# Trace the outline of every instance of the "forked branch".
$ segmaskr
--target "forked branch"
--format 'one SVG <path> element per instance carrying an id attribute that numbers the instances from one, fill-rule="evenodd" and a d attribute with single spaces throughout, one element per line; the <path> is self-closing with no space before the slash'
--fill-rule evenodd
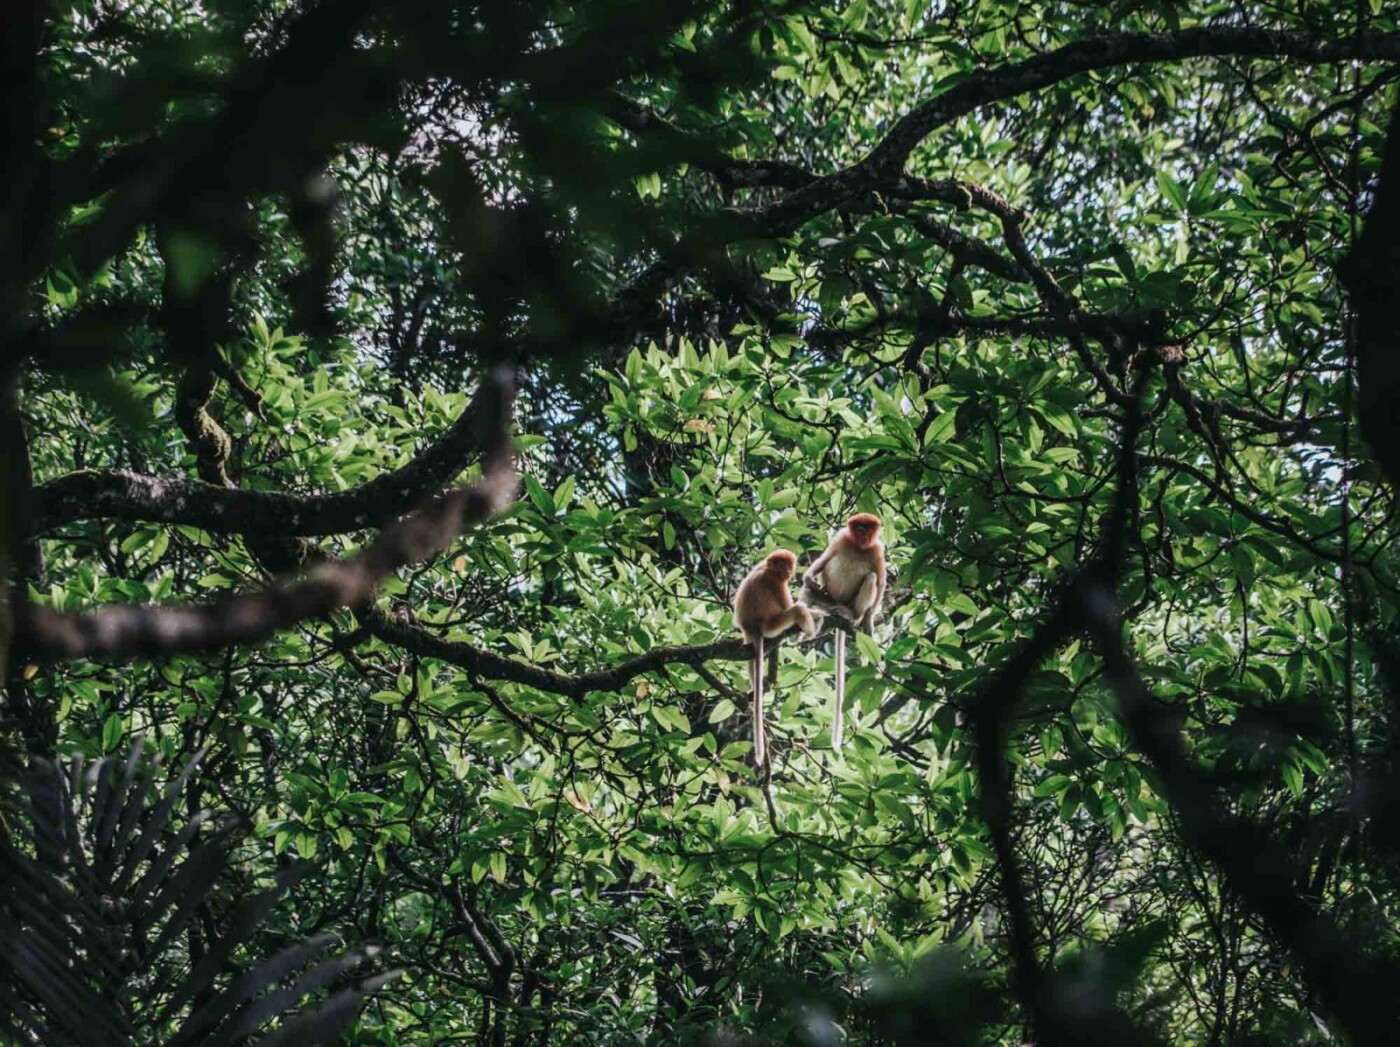
<path id="1" fill-rule="evenodd" d="M 139 656 L 202 653 L 258 642 L 280 631 L 343 608 L 363 606 L 371 598 L 378 584 L 398 569 L 440 554 L 465 527 L 484 521 L 509 505 L 515 497 L 517 477 L 510 441 L 510 420 L 515 388 L 507 372 L 496 371 L 484 382 L 475 407 L 484 453 L 482 478 L 474 484 L 438 495 L 415 512 L 386 527 L 371 544 L 351 559 L 322 563 L 300 577 L 253 592 L 198 605 L 139 606 L 121 603 L 86 613 L 58 612 L 16 599 L 13 656 L 25 660 L 82 659 L 123 660 Z"/>

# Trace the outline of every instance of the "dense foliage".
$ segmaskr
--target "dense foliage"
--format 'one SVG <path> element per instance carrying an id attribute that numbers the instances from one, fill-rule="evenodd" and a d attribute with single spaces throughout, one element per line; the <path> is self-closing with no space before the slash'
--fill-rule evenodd
<path id="1" fill-rule="evenodd" d="M 0 158 L 3 545 L 11 590 L 0 620 L 0 745 L 17 757 L 158 755 L 177 771 L 204 751 L 188 801 L 249 829 L 169 963 L 196 965 L 211 947 L 233 970 L 328 930 L 404 973 L 371 997 L 351 1036 L 356 1043 L 1267 1043 L 1380 1042 L 1397 1017 L 1396 731 L 1386 666 L 1399 666 L 1392 364 L 1377 345 L 1400 275 L 1355 247 L 1369 215 L 1383 238 L 1381 169 L 1400 65 L 1400 5 L 872 0 L 714 4 L 559 0 L 377 4 L 361 0 L 27 0 L 0 14 L 9 152 Z M 831 752 L 832 629 L 779 650 L 767 768 L 753 769 L 744 664 L 728 609 L 739 578 L 778 546 L 810 560 L 852 511 L 881 516 L 895 574 L 876 634 L 854 640 L 846 745 Z M 514 372 L 519 500 L 448 543 L 374 536 L 447 486 L 492 477 L 493 366 Z M 218 951 L 241 897 L 277 884 L 291 898 Z M 160 1037 L 180 1023 L 138 992 L 124 1018 Z M 265 602 L 180 610 L 303 575 L 322 590 L 274 588 Z M 388 574 L 372 596 L 343 569 L 357 552 Z M 34 818 L 16 787 L 11 820 Z"/>

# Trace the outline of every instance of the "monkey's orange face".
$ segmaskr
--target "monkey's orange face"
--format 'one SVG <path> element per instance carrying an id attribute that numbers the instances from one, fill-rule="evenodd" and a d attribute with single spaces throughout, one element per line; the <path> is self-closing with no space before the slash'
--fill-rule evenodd
<path id="1" fill-rule="evenodd" d="M 861 513 L 854 516 L 848 520 L 848 529 L 852 539 L 858 547 L 864 548 L 870 545 L 878 535 L 881 525 L 878 518 L 870 514 Z"/>
<path id="2" fill-rule="evenodd" d="M 779 575 L 784 579 L 788 579 L 795 573 L 796 557 L 792 552 L 785 550 L 779 550 L 770 554 L 765 561 L 769 570 Z"/>

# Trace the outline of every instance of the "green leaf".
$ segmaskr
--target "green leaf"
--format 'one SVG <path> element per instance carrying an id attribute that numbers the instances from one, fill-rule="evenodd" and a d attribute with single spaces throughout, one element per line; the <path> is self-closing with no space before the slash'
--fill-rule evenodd
<path id="1" fill-rule="evenodd" d="M 1181 211 L 1186 211 L 1187 195 L 1182 185 L 1164 171 L 1157 171 L 1156 178 L 1158 187 L 1164 197 L 1170 202 L 1174 209 Z"/>
<path id="2" fill-rule="evenodd" d="M 558 509 L 566 509 L 572 501 L 576 484 L 576 478 L 572 473 L 560 484 L 553 494 L 552 503 Z"/>
<path id="3" fill-rule="evenodd" d="M 955 432 L 956 412 L 951 410 L 946 410 L 934 419 L 926 431 L 924 436 L 923 445 L 926 447 L 932 444 L 945 442 L 953 437 Z"/>
<path id="4" fill-rule="evenodd" d="M 736 708 L 734 704 L 730 699 L 724 698 L 719 701 L 712 710 L 707 721 L 709 723 L 718 723 L 728 719 L 736 713 Z"/>
<path id="5" fill-rule="evenodd" d="M 861 632 L 856 632 L 855 638 L 858 651 L 867 662 L 877 664 L 883 662 L 884 652 L 880 646 L 873 637 Z"/>
<path id="6" fill-rule="evenodd" d="M 558 510 L 554 499 L 549 492 L 545 490 L 535 478 L 527 474 L 522 479 L 531 501 L 542 514 L 552 518 Z"/>
<path id="7" fill-rule="evenodd" d="M 123 720 L 119 714 L 113 713 L 107 717 L 103 724 L 102 733 L 102 748 L 104 752 L 115 752 L 124 734 Z"/>

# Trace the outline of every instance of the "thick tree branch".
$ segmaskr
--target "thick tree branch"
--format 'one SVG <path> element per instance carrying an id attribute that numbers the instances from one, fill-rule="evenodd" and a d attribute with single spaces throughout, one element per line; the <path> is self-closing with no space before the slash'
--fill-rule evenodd
<path id="1" fill-rule="evenodd" d="M 1096 34 L 1014 64 L 973 71 L 946 91 L 902 117 L 864 160 L 832 174 L 818 178 L 796 165 L 781 162 L 745 160 L 729 157 L 698 135 L 680 129 L 637 103 L 619 97 L 610 115 L 630 131 L 653 134 L 676 150 L 678 156 L 736 186 L 777 186 L 794 190 L 785 199 L 752 214 L 779 234 L 857 194 L 887 187 L 893 191 L 901 181 L 904 165 L 917 145 L 935 130 L 986 105 L 1027 94 L 1086 73 L 1110 69 L 1210 57 L 1287 57 L 1301 64 L 1326 64 L 1352 60 L 1379 61 L 1400 59 L 1400 33 L 1371 33 L 1333 39 L 1257 27 L 1200 26 L 1169 33 L 1120 32 Z"/>
<path id="2" fill-rule="evenodd" d="M 774 203 L 753 209 L 721 212 L 708 224 L 682 240 L 681 255 L 688 242 L 697 247 L 739 239 L 789 235 L 808 220 L 871 192 L 890 191 L 916 181 L 905 177 L 904 164 L 917 145 L 932 132 L 984 106 L 1040 90 L 1067 79 L 1095 71 L 1206 57 L 1287 57 L 1301 64 L 1324 64 L 1355 60 L 1379 61 L 1400 59 L 1400 32 L 1355 35 L 1339 39 L 1326 39 L 1299 33 L 1247 27 L 1205 26 L 1168 33 L 1120 32 L 1093 35 L 1023 61 L 967 74 L 960 82 L 898 120 L 881 142 L 861 161 L 796 188 Z"/>
<path id="3" fill-rule="evenodd" d="M 440 553 L 465 526 L 485 520 L 512 502 L 518 484 L 508 436 L 513 387 L 504 372 L 498 372 L 479 397 L 483 442 L 488 447 L 483 478 L 474 485 L 440 495 L 423 508 L 386 528 L 366 549 L 352 559 L 322 564 L 299 578 L 261 590 L 202 605 L 143 606 L 112 605 L 90 613 L 56 612 L 17 600 L 13 646 L 16 659 L 124 659 L 142 655 L 200 653 L 259 641 L 281 630 L 341 608 L 364 606 L 380 581 L 398 569 Z"/>
<path id="4" fill-rule="evenodd" d="M 744 224 L 751 235 L 786 236 L 811 218 L 860 195 L 900 180 L 905 163 L 918 144 L 934 131 L 986 105 L 1020 96 L 1088 72 L 1205 57 L 1288 57 L 1302 64 L 1323 64 L 1354 60 L 1394 60 L 1400 57 L 1400 33 L 1361 34 L 1339 39 L 1325 39 L 1298 33 L 1256 28 L 1208 26 L 1167 33 L 1108 33 L 1091 36 L 1018 63 L 970 73 L 955 86 L 901 118 L 865 159 L 813 182 L 769 206 L 746 213 Z"/>
<path id="5" fill-rule="evenodd" d="M 1161 455 L 1145 454 L 1141 456 L 1141 463 L 1190 476 L 1227 503 L 1236 511 L 1261 527 L 1281 537 L 1321 559 L 1336 563 L 1341 561 L 1342 553 L 1321 543 L 1318 539 L 1302 532 L 1290 521 L 1272 516 L 1262 511 L 1250 500 L 1236 496 L 1233 492 L 1203 470 L 1187 462 Z"/>
<path id="6" fill-rule="evenodd" d="M 1392 961 L 1370 959 L 1330 918 L 1320 913 L 1299 894 L 1296 884 L 1308 881 L 1291 856 L 1253 820 L 1230 814 L 1209 775 L 1196 767 L 1181 739 L 1175 718 L 1159 708 L 1139 674 L 1127 642 L 1116 596 L 1137 514 L 1137 467 L 1151 456 L 1138 456 L 1135 444 L 1140 416 L 1131 416 L 1120 447 L 1120 482 L 1114 509 L 1105 523 L 1099 559 L 1077 575 L 1047 612 L 1043 624 L 994 680 L 1014 672 L 1019 661 L 1037 657 L 1062 638 L 1065 625 L 1086 633 L 1103 660 L 1106 675 L 1130 735 L 1158 773 L 1156 785 L 1179 820 L 1187 843 L 1219 867 L 1227 884 L 1257 912 L 1274 935 L 1298 957 L 1326 1005 L 1359 1043 L 1385 1042 L 1385 1032 L 1396 1027 L 1395 1005 L 1378 1003 L 1396 976 Z M 1011 691 L 990 711 L 974 706 L 973 721 L 1007 722 L 1016 695 Z M 979 728 L 979 759 L 1004 735 Z M 988 778 L 984 765 L 984 807 L 988 785 L 1009 796 L 1005 779 Z M 1080 1042 L 1077 1038 L 1046 1037 L 1046 1042 Z M 1034 956 L 1018 960 L 1018 967 L 1034 966 Z M 1140 393 L 1135 393 L 1130 410 L 1138 411 Z M 1000 844 L 996 849 L 1003 868 L 1007 867 Z M 1058 1022 L 1065 1016 L 1042 1012 Z M 1014 953 L 1023 957 L 1025 945 Z"/>
<path id="7" fill-rule="evenodd" d="M 1039 314 L 996 316 L 965 316 L 955 313 L 937 318 L 936 336 L 953 336 L 961 333 L 979 336 L 1004 334 L 1022 337 L 1040 338 L 1092 332 L 1095 338 L 1121 337 L 1124 332 L 1145 332 L 1154 318 L 1140 314 L 1123 314 L 1119 316 L 1079 312 L 1069 317 L 1052 317 Z M 828 345 L 846 344 L 900 327 L 915 330 L 921 319 L 913 308 L 894 309 L 883 316 L 849 327 L 817 327 L 807 334 L 807 340 L 813 344 Z M 1269 429 L 1282 428 L 1277 422 Z"/>
<path id="8" fill-rule="evenodd" d="M 507 681 L 576 699 L 596 691 L 616 691 L 638 676 L 661 669 L 670 664 L 701 666 L 713 659 L 743 661 L 749 658 L 752 649 L 740 639 L 723 640 L 704 645 L 660 647 L 606 669 L 574 675 L 565 675 L 512 659 L 462 642 L 446 640 L 424 629 L 403 624 L 376 613 L 364 616 L 364 625 L 369 633 L 386 642 L 420 656 L 446 662 L 485 678 Z"/>
<path id="9" fill-rule="evenodd" d="M 891 204 L 891 210 L 904 212 L 922 236 L 942 246 L 965 264 L 978 267 L 993 275 L 1012 282 L 1028 282 L 1030 277 L 1017 263 L 1003 256 L 989 244 L 982 240 L 964 233 L 950 225 L 936 220 L 926 213 L 898 206 L 906 201 L 898 201 Z"/>
<path id="10" fill-rule="evenodd" d="M 1358 412 L 1361 429 L 1370 448 L 1393 485 L 1400 486 L 1400 337 L 1395 318 L 1395 304 L 1400 292 L 1400 107 L 1391 117 L 1381 171 L 1364 229 L 1344 266 L 1344 276 L 1355 315 Z"/>
<path id="11" fill-rule="evenodd" d="M 431 658 L 457 666 L 478 677 L 517 683 L 577 700 L 595 691 L 617 691 L 635 678 L 673 664 L 691 666 L 706 677 L 706 663 L 712 660 L 747 661 L 752 649 L 738 638 L 697 645 L 663 646 L 603 669 L 570 676 L 518 661 L 463 642 L 446 640 L 427 630 L 392 619 L 374 610 L 361 615 L 363 632 L 420 657 Z M 803 642 L 812 643 L 827 633 L 838 629 L 853 635 L 858 631 L 854 623 L 831 612 L 831 603 L 824 600 L 823 617 L 817 636 Z M 885 616 L 908 598 L 908 590 L 888 591 L 884 607 Z M 794 634 L 787 634 L 790 642 L 799 638 Z"/>
<path id="12" fill-rule="evenodd" d="M 918 143 L 932 132 L 985 105 L 1013 98 L 1088 72 L 1204 57 L 1288 57 L 1301 64 L 1400 59 L 1400 33 L 1364 34 L 1329 40 L 1303 34 L 1256 28 L 1206 26 L 1169 33 L 1111 33 L 1095 35 L 1017 63 L 971 73 L 950 89 L 901 118 L 865 159 L 831 174 L 817 177 L 792 164 L 731 158 L 699 135 L 679 129 L 637 103 L 618 97 L 608 114 L 637 135 L 650 135 L 678 157 L 709 171 L 727 185 L 787 189 L 781 198 L 755 207 L 723 207 L 695 224 L 675 241 L 659 247 L 659 257 L 614 294 L 606 309 L 581 337 L 612 345 L 665 322 L 658 303 L 688 272 L 715 267 L 726 246 L 744 240 L 786 237 L 820 214 L 839 208 L 856 209 L 879 193 L 892 201 L 943 200 L 959 206 L 983 206 L 1019 227 L 1024 215 L 1003 203 L 1002 211 L 968 192 L 975 189 L 951 180 L 923 180 L 905 174 L 904 164 Z M 1010 263 L 993 253 L 981 252 L 972 261 L 1008 278 L 1023 278 L 1021 257 Z M 1085 359 L 1103 382 L 1108 378 L 1096 361 Z M 1122 404 L 1123 392 L 1110 382 L 1106 385 Z M 1055 288 L 1036 280 L 1039 290 L 1053 295 Z M 549 348 L 545 339 L 535 351 Z"/>
<path id="13" fill-rule="evenodd" d="M 345 492 L 300 495 L 235 489 L 174 476 L 149 475 L 119 470 L 81 470 L 61 476 L 34 489 L 34 532 L 41 535 L 69 522 L 95 518 L 185 524 L 216 533 L 274 533 L 287 536 L 309 537 L 339 534 L 382 525 L 399 515 L 405 505 L 412 505 L 447 485 L 461 472 L 478 446 L 478 405 L 474 404 L 408 463 Z"/>
<path id="14" fill-rule="evenodd" d="M 1276 838 L 1249 819 L 1231 814 L 1207 775 L 1196 768 L 1176 728 L 1174 718 L 1159 706 L 1144 683 L 1126 644 L 1114 596 L 1110 588 L 1090 588 L 1079 593 L 1081 617 L 1104 663 L 1107 680 L 1114 691 L 1130 735 L 1158 772 L 1159 790 L 1175 812 L 1187 842 L 1221 869 L 1225 882 L 1258 913 L 1275 937 L 1298 957 L 1312 986 L 1356 1043 L 1386 1043 L 1400 1018 L 1390 991 L 1397 973 L 1393 961 L 1371 958 L 1338 925 L 1301 895 L 1296 886 L 1309 878 Z"/>
<path id="15" fill-rule="evenodd" d="M 929 133 L 983 106 L 1042 89 L 1078 75 L 1107 69 L 1211 57 L 1287 57 L 1301 64 L 1327 64 L 1352 60 L 1377 61 L 1400 59 L 1400 33 L 1361 34 L 1335 39 L 1263 28 L 1228 26 L 1201 26 L 1168 33 L 1115 32 L 1092 35 L 1018 63 L 970 73 L 950 89 L 901 118 L 862 164 L 880 172 L 899 172 L 914 149 Z"/>
<path id="16" fill-rule="evenodd" d="M 789 189 L 800 188 L 814 181 L 816 176 L 799 166 L 781 161 L 750 160 L 731 157 L 702 135 L 684 130 L 644 105 L 620 95 L 615 95 L 606 114 L 618 124 L 640 138 L 653 140 L 668 153 L 667 160 L 673 163 L 686 163 L 712 174 L 725 187 L 758 188 L 768 186 Z"/>

